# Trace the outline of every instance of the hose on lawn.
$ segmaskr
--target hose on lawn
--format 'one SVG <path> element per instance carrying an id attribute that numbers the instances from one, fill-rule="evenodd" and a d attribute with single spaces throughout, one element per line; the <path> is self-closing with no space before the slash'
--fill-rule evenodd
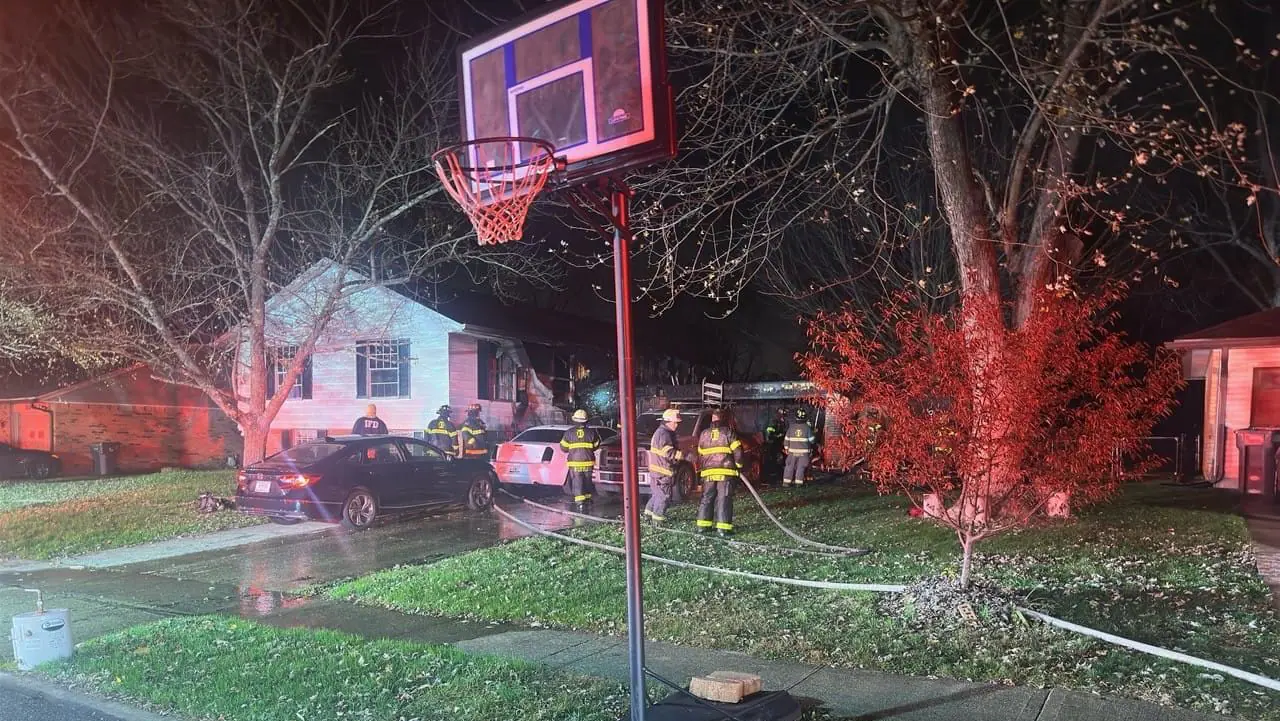
<path id="1" fill-rule="evenodd" d="M 641 558 L 654 562 L 677 567 L 788 585 L 827 590 L 885 592 L 902 592 L 906 586 L 889 584 L 864 584 L 831 582 L 771 576 L 736 570 L 702 565 L 653 555 L 641 552 Z M 577 538 L 539 527 L 518 518 L 495 504 L 493 508 L 501 516 L 534 533 L 605 552 L 621 555 L 626 554 L 623 548 Z"/>
<path id="2" fill-rule="evenodd" d="M 818 551 L 799 548 L 795 549 L 720 538 L 713 539 L 734 547 L 753 549 L 782 554 L 799 554 L 830 558 L 843 558 L 855 555 L 866 555 L 869 550 L 860 550 L 855 553 Z M 599 523 L 618 525 L 622 523 L 621 519 L 607 518 L 550 506 L 520 497 L 504 489 L 498 489 L 502 494 L 535 508 L 567 516 Z M 657 531 L 706 539 L 702 534 L 661 526 L 654 526 Z"/>
<path id="3" fill-rule="evenodd" d="M 870 552 L 866 549 L 858 549 L 823 543 L 806 538 L 794 532 L 779 521 L 766 505 L 758 492 L 745 476 L 741 476 L 740 478 L 766 516 L 786 535 L 801 544 L 836 552 L 854 555 L 863 555 Z"/>
<path id="4" fill-rule="evenodd" d="M 1076 624 L 1021 606 L 1014 606 L 1017 611 L 1054 627 L 1070 631 L 1138 652 L 1222 673 L 1254 685 L 1280 692 L 1280 681 L 1230 666 L 1126 638 Z M 676 567 L 746 578 L 779 584 L 838 591 L 866 591 L 884 593 L 901 593 L 908 587 L 903 584 L 863 584 L 817 581 L 771 576 L 692 563 L 641 553 L 643 559 Z M 626 549 L 576 538 L 540 527 L 520 520 L 494 503 L 493 509 L 502 516 L 533 533 L 617 555 L 624 555 Z"/>

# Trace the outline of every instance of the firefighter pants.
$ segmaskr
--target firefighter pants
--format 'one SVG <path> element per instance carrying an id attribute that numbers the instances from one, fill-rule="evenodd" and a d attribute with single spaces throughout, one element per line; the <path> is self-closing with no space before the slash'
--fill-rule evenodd
<path id="1" fill-rule="evenodd" d="M 734 490 L 734 482 L 732 478 L 728 478 L 721 480 L 712 480 L 704 477 L 703 482 L 704 487 L 697 518 L 697 527 L 702 528 L 715 528 L 722 531 L 733 531 L 733 513 L 732 498 Z M 714 507 L 714 523 L 712 521 Z"/>
<path id="2" fill-rule="evenodd" d="M 658 521 L 665 520 L 665 513 L 673 493 L 675 478 L 671 476 L 666 475 L 650 470 L 650 498 L 645 509 L 648 515 Z"/>
<path id="3" fill-rule="evenodd" d="M 574 502 L 583 503 L 591 500 L 592 480 L 592 469 L 568 469 L 565 487 L 568 494 Z"/>
<path id="4" fill-rule="evenodd" d="M 786 459 L 783 477 L 784 484 L 792 484 L 801 485 L 805 482 L 806 471 L 810 461 L 810 456 L 807 454 L 788 454 Z"/>

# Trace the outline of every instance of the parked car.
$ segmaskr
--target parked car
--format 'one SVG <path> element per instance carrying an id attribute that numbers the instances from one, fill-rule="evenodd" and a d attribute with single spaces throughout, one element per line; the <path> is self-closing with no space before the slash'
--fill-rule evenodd
<path id="1" fill-rule="evenodd" d="M 393 436 L 340 436 L 298 445 L 257 462 L 239 473 L 236 500 L 237 509 L 247 514 L 267 516 L 275 522 L 287 524 L 309 519 L 338 522 L 351 529 L 366 529 L 382 516 L 433 505 L 462 503 L 474 511 L 490 507 L 497 479 L 487 460 L 450 457 L 424 442 L 413 438 Z"/>
<path id="2" fill-rule="evenodd" d="M 494 467 L 499 481 L 504 484 L 519 485 L 536 485 L 562 487 L 566 479 L 567 467 L 567 455 L 559 444 L 566 430 L 573 426 L 567 425 L 545 425 L 527 429 L 497 447 Z M 590 426 L 600 434 L 604 443 L 616 441 L 618 434 L 617 430 L 602 426 Z M 597 462 L 601 459 L 598 453 Z"/>
<path id="3" fill-rule="evenodd" d="M 43 451 L 16 448 L 6 444 L 0 443 L 0 478 L 21 478 L 44 479 L 59 475 L 61 471 L 61 461 L 57 455 Z"/>
<path id="4" fill-rule="evenodd" d="M 686 460 L 675 465 L 675 501 L 694 496 L 699 486 L 697 460 L 697 437 L 710 421 L 711 408 L 682 409 L 682 420 L 676 431 L 678 445 Z M 598 492 L 605 495 L 621 493 L 622 472 L 620 440 L 615 439 L 605 447 L 594 479 Z M 661 422 L 661 412 L 646 412 L 637 415 L 637 436 L 639 488 L 642 495 L 650 494 L 650 479 L 648 469 L 648 451 L 653 433 Z M 744 476 L 755 485 L 760 478 L 760 443 L 754 435 L 745 434 L 741 436 L 744 447 Z M 724 409 L 731 427 L 738 428 L 731 409 Z"/>

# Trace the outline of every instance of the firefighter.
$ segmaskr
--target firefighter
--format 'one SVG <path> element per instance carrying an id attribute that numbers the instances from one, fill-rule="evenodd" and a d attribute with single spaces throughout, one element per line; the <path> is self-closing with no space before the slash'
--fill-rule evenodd
<path id="1" fill-rule="evenodd" d="M 468 407 L 465 421 L 458 431 L 458 455 L 462 458 L 470 458 L 487 459 L 489 455 L 487 440 L 487 429 L 480 417 L 481 405 L 477 403 Z"/>
<path id="2" fill-rule="evenodd" d="M 815 440 L 813 428 L 807 421 L 807 412 L 803 409 L 796 409 L 794 420 L 787 429 L 784 444 L 786 459 L 783 476 L 783 486 L 800 486 L 804 484 L 807 469 L 810 462 Z"/>
<path id="3" fill-rule="evenodd" d="M 588 418 L 586 411 L 578 408 L 573 414 L 571 419 L 574 425 L 565 432 L 559 444 L 567 456 L 566 486 L 578 510 L 584 510 L 591 500 L 592 477 L 595 466 L 596 456 L 601 440 L 597 431 L 586 426 Z"/>
<path id="4" fill-rule="evenodd" d="M 697 528 L 700 533 L 707 533 L 714 527 L 719 535 L 726 536 L 733 534 L 732 513 L 732 499 L 735 479 L 739 477 L 743 462 L 742 444 L 734 430 L 723 422 L 723 411 L 717 410 L 711 413 L 711 425 L 700 434 L 698 441 L 700 477 L 704 487 L 697 519 Z"/>
<path id="5" fill-rule="evenodd" d="M 683 460 L 683 453 L 678 448 L 678 437 L 676 432 L 682 417 L 678 409 L 668 408 L 663 412 L 660 424 L 652 436 L 649 450 L 648 465 L 651 495 L 644 512 L 646 517 L 655 523 L 662 523 L 665 519 L 665 512 L 673 492 L 675 463 Z"/>
<path id="6" fill-rule="evenodd" d="M 388 435 L 388 430 L 386 425 L 377 415 L 376 404 L 368 404 L 365 411 L 365 415 L 359 418 L 353 423 L 352 434 L 365 436 L 372 435 Z"/>
<path id="7" fill-rule="evenodd" d="M 766 473 L 770 479 L 776 474 L 781 477 L 784 469 L 784 438 L 787 427 L 786 408 L 778 408 L 775 417 L 764 430 L 764 462 L 767 466 Z"/>
<path id="8" fill-rule="evenodd" d="M 458 434 L 456 426 L 451 420 L 452 410 L 448 404 L 439 407 L 437 419 L 431 422 L 426 432 L 428 443 L 448 455 L 458 455 Z"/>

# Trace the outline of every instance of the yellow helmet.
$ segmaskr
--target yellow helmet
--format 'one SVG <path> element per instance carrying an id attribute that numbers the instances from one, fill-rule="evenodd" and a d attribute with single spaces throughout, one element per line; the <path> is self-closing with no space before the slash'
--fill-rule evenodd
<path id="1" fill-rule="evenodd" d="M 572 414 L 571 418 L 573 422 L 578 423 L 586 423 L 588 419 L 588 416 L 585 410 L 579 409 Z"/>
<path id="2" fill-rule="evenodd" d="M 664 410 L 661 417 L 663 422 L 679 422 L 681 419 L 681 415 L 679 410 L 675 408 L 669 408 Z"/>

